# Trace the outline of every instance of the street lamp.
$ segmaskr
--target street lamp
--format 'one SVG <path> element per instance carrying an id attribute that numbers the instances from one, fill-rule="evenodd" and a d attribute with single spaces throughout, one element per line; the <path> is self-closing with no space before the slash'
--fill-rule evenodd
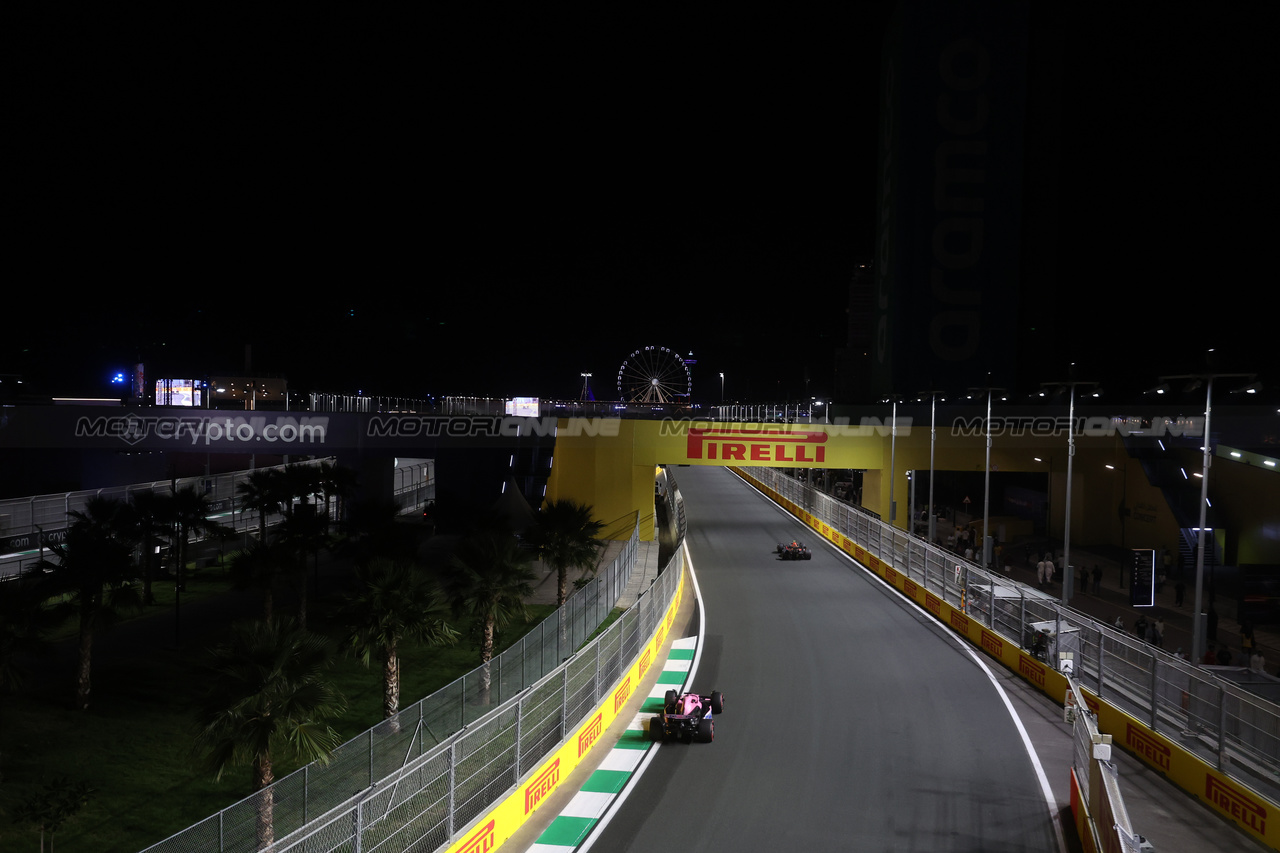
<path id="1" fill-rule="evenodd" d="M 1202 447 L 1203 459 L 1199 524 L 1197 535 L 1197 556 L 1192 647 L 1191 660 L 1197 664 L 1203 658 L 1205 647 L 1205 628 L 1202 610 L 1202 594 L 1205 554 L 1205 531 L 1207 520 L 1209 471 L 1211 461 L 1211 442 L 1210 423 L 1213 381 L 1217 378 L 1244 378 L 1251 383 L 1257 374 L 1245 373 L 1202 373 L 1166 376 L 1158 378 L 1162 384 L 1171 379 L 1190 380 L 1185 390 L 1190 391 L 1198 389 L 1203 381 L 1206 388 L 1206 397 Z"/>
<path id="2" fill-rule="evenodd" d="M 896 519 L 896 505 L 894 497 L 894 489 L 896 474 L 896 410 L 897 396 L 892 396 L 884 400 L 892 403 L 891 426 L 891 458 L 890 481 L 890 494 L 889 521 L 892 526 Z"/>
<path id="3" fill-rule="evenodd" d="M 1097 383 L 1092 381 L 1069 380 L 1065 382 L 1055 383 L 1046 383 L 1069 388 L 1070 397 L 1068 427 L 1068 446 L 1064 530 L 1063 567 L 1063 578 L 1061 602 L 1064 606 L 1068 606 L 1074 582 L 1070 574 L 1070 545 L 1073 461 L 1075 454 L 1074 434 L 1075 430 L 1074 405 L 1075 392 L 1078 385 L 1089 385 L 1095 387 L 1095 397 Z"/>
<path id="4" fill-rule="evenodd" d="M 936 406 L 938 390 L 934 389 L 929 391 L 931 399 L 930 459 L 930 475 L 927 520 L 927 536 L 930 543 L 935 542 L 935 520 L 934 499 L 936 424 Z"/>
<path id="5" fill-rule="evenodd" d="M 991 430 L 992 393 L 996 391 L 1005 392 L 1003 388 L 986 387 L 969 389 L 973 391 L 985 392 L 987 397 L 986 432 L 986 452 L 984 478 L 984 488 L 982 564 L 984 568 L 990 565 L 989 511 L 990 480 L 992 437 Z"/>

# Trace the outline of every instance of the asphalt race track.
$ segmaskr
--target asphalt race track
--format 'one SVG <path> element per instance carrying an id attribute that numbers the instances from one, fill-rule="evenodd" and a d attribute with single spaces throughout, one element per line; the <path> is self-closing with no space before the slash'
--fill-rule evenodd
<path id="1" fill-rule="evenodd" d="M 694 850 L 1057 851 L 1060 841 L 1043 787 L 1010 711 L 987 674 L 951 636 L 723 468 L 692 467 L 675 470 L 687 506 L 689 550 L 705 604 L 705 640 L 693 690 L 723 690 L 726 707 L 711 744 L 664 743 L 622 807 L 592 844 L 595 851 Z M 814 549 L 811 561 L 780 561 L 774 547 L 795 537 Z"/>

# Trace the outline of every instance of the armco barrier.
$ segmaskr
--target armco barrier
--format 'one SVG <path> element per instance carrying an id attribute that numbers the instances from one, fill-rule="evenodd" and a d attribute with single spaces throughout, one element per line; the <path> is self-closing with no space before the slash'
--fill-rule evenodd
<path id="1" fill-rule="evenodd" d="M 1068 679 L 1048 662 L 1070 666 L 1102 731 L 1112 735 L 1115 742 L 1266 845 L 1280 848 L 1280 708 L 1186 662 L 1058 604 L 1055 599 L 965 561 L 875 517 L 817 491 L 777 468 L 731 469 L 942 622 L 1061 704 L 1065 699 Z M 1033 636 L 1043 629 L 1049 639 L 1041 658 L 1031 653 Z"/>

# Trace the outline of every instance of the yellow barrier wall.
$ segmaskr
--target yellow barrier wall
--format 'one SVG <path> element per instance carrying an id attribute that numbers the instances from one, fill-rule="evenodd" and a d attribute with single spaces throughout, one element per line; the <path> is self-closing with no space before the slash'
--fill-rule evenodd
<path id="1" fill-rule="evenodd" d="M 603 734 L 621 713 L 628 713 L 626 707 L 632 692 L 658 660 L 663 646 L 671 630 L 686 588 L 688 572 L 682 572 L 680 585 L 655 633 L 628 670 L 614 684 L 608 696 L 552 756 L 524 778 L 511 794 L 462 833 L 458 841 L 446 848 L 447 853 L 479 853 L 497 848 L 519 830 L 549 795 L 553 793 L 590 754 Z"/>

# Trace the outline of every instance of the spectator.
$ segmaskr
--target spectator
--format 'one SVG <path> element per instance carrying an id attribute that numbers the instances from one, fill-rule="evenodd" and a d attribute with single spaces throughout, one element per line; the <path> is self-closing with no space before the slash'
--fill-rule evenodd
<path id="1" fill-rule="evenodd" d="M 1099 565 L 1096 562 L 1092 570 L 1093 588 L 1093 593 L 1096 597 L 1100 595 L 1100 588 L 1102 576 L 1102 571 Z"/>
<path id="2" fill-rule="evenodd" d="M 1260 650 L 1255 647 L 1249 663 L 1249 668 L 1252 672 L 1262 674 L 1265 670 L 1265 659 Z"/>
<path id="3" fill-rule="evenodd" d="M 1220 645 L 1217 654 L 1217 663 L 1221 666 L 1230 666 L 1233 662 L 1232 655 L 1229 649 L 1224 645 Z"/>

